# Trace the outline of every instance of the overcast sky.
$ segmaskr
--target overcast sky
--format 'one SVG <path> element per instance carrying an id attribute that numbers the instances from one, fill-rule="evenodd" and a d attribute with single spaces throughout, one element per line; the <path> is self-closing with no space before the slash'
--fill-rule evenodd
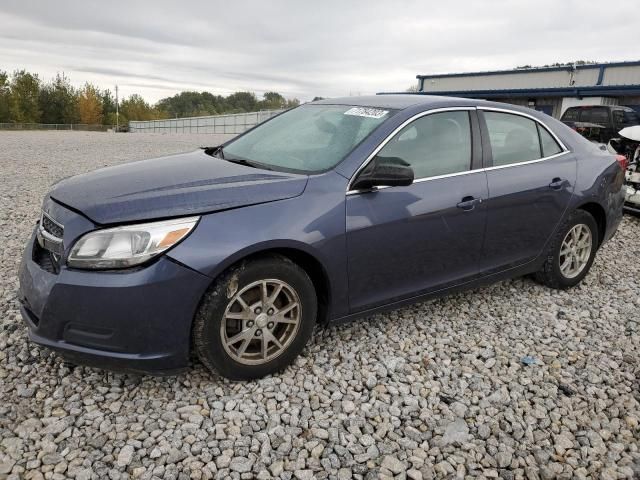
<path id="1" fill-rule="evenodd" d="M 603 61 L 640 60 L 640 11 L 636 0 L 578 0 L 388 1 L 244 1 L 240 0 L 102 1 L 57 1 L 1 0 L 0 5 L 0 70 L 26 69 L 38 73 L 45 81 L 64 71 L 78 87 L 87 80 L 107 89 L 118 83 L 122 94 L 140 93 L 151 103 L 184 90 L 203 90 L 225 95 L 238 90 L 252 90 L 259 94 L 272 90 L 307 101 L 315 96 L 337 96 L 404 90 L 415 83 L 416 74 L 486 70 L 585 59 Z"/>

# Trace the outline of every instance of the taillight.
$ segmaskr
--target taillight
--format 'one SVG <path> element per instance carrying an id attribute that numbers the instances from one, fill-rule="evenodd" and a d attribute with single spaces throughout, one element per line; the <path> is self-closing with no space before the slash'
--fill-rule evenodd
<path id="1" fill-rule="evenodd" d="M 628 166 L 628 160 L 626 156 L 618 154 L 616 157 L 617 162 L 619 163 L 623 171 L 627 171 L 626 170 Z"/>

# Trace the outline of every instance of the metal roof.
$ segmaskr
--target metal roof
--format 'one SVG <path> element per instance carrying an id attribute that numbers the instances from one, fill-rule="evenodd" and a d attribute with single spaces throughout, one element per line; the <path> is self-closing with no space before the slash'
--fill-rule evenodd
<path id="1" fill-rule="evenodd" d="M 583 97 L 606 96 L 636 96 L 640 95 L 640 85 L 624 85 L 622 86 L 599 86 L 579 88 L 539 88 L 517 89 L 495 89 L 479 90 L 439 91 L 417 92 L 418 95 L 424 95 L 428 96 L 441 95 L 445 97 L 476 98 L 488 99 L 493 98 L 541 97 Z M 394 92 L 385 92 L 381 94 L 391 94 Z"/>
<path id="2" fill-rule="evenodd" d="M 549 67 L 481 72 L 423 75 L 418 75 L 420 86 L 420 91 L 433 94 L 445 94 L 458 95 L 469 92 L 488 92 L 493 91 L 512 92 L 538 90 L 545 90 L 552 94 L 560 89 L 579 90 L 586 90 L 585 96 L 594 95 L 593 91 L 597 90 L 601 95 L 607 88 L 616 89 L 629 87 L 640 88 L 640 61 L 556 67 Z M 576 92 L 568 92 L 573 96 Z"/>
<path id="3" fill-rule="evenodd" d="M 535 72 L 543 72 L 566 71 L 575 68 L 576 70 L 589 69 L 597 69 L 611 67 L 633 67 L 640 66 L 640 60 L 636 61 L 631 61 L 589 64 L 543 67 L 519 68 L 507 70 L 481 71 L 469 72 L 433 74 L 421 75 L 416 75 L 416 79 L 429 79 L 442 78 L 459 77 L 482 76 L 508 74 L 523 74 Z"/>

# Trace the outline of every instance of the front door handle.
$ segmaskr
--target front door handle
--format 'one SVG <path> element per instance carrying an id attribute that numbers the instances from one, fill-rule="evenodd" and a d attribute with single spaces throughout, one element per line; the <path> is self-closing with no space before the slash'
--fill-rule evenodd
<path id="1" fill-rule="evenodd" d="M 555 177 L 549 185 L 550 189 L 558 190 L 562 189 L 565 184 L 565 180 L 558 177 Z"/>
<path id="2" fill-rule="evenodd" d="M 457 205 L 457 207 L 466 211 L 470 211 L 474 209 L 476 205 L 480 204 L 482 201 L 482 199 L 473 197 L 471 196 L 465 196 Z"/>

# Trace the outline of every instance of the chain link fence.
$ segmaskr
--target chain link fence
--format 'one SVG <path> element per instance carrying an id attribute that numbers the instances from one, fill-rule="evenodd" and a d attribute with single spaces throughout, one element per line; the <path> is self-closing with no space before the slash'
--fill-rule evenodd
<path id="1" fill-rule="evenodd" d="M 89 124 L 54 124 L 32 123 L 0 123 L 0 130 L 26 130 L 28 131 L 33 130 L 74 131 L 87 131 L 104 132 L 115 129 L 115 126 L 111 125 Z"/>
<path id="2" fill-rule="evenodd" d="M 143 121 L 129 121 L 129 131 L 136 133 L 184 133 L 239 134 L 266 120 L 284 111 L 285 110 L 263 110 L 265 111 L 234 114 L 182 118 L 174 119 Z"/>

